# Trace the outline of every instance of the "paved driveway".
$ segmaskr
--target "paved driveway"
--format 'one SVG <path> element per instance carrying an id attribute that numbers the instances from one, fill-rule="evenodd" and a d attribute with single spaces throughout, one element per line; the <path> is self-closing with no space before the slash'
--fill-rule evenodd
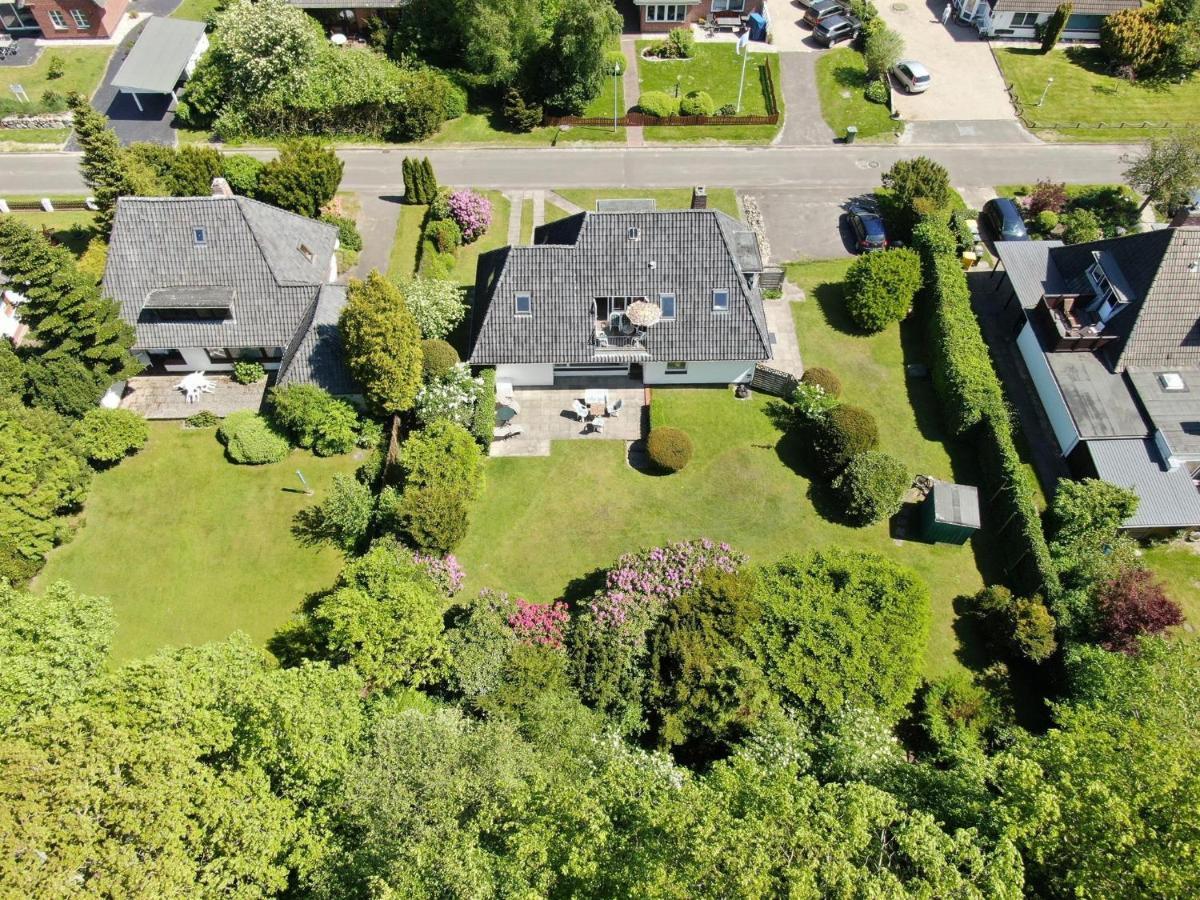
<path id="1" fill-rule="evenodd" d="M 897 89 L 895 95 L 897 108 L 906 122 L 935 121 L 1015 120 L 1015 114 L 987 42 L 980 39 L 974 28 L 953 23 L 943 26 L 940 19 L 946 0 L 910 0 L 903 2 L 884 0 L 877 5 L 880 16 L 905 39 L 904 57 L 921 61 L 931 72 L 933 83 L 927 93 L 910 96 Z"/>
<path id="2" fill-rule="evenodd" d="M 808 187 L 800 188 L 745 191 L 755 197 L 762 212 L 771 254 L 771 265 L 802 259 L 826 259 L 842 257 L 852 252 L 853 243 L 844 215 L 855 193 L 834 187 Z"/>

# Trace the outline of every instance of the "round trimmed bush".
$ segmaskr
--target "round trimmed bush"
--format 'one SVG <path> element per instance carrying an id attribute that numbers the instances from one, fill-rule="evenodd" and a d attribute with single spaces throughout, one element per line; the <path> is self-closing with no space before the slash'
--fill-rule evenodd
<path id="1" fill-rule="evenodd" d="M 711 116 L 716 108 L 712 97 L 705 91 L 691 91 L 683 98 L 680 104 L 680 111 L 682 115 L 693 116 Z"/>
<path id="2" fill-rule="evenodd" d="M 250 410 L 234 412 L 227 416 L 218 430 L 218 438 L 225 444 L 227 456 L 231 461 L 239 464 L 258 465 L 277 462 L 286 457 L 290 450 L 289 442 L 272 428 L 265 418 Z"/>
<path id="3" fill-rule="evenodd" d="M 1060 219 L 1057 213 L 1050 209 L 1046 209 L 1039 212 L 1035 217 L 1037 229 L 1042 233 L 1049 234 L 1059 223 Z"/>
<path id="4" fill-rule="evenodd" d="M 877 451 L 869 451 L 855 456 L 833 483 L 845 506 L 846 518 L 854 524 L 867 525 L 892 516 L 901 508 L 903 497 L 912 479 L 903 463 L 887 454 Z"/>
<path id="5" fill-rule="evenodd" d="M 717 110 L 717 115 L 724 116 L 734 116 L 738 114 L 737 107 L 733 104 L 725 104 Z"/>
<path id="6" fill-rule="evenodd" d="M 888 88 L 882 79 L 872 79 L 868 84 L 864 92 L 865 98 L 872 103 L 885 104 L 888 98 Z"/>
<path id="7" fill-rule="evenodd" d="M 468 524 L 468 510 L 466 501 L 461 491 L 439 486 L 408 488 L 400 498 L 395 511 L 399 518 L 401 529 L 407 541 L 420 553 L 440 557 L 452 552 L 465 536 Z"/>
<path id="8" fill-rule="evenodd" d="M 424 375 L 427 380 L 443 376 L 453 369 L 460 361 L 457 351 L 446 340 L 427 339 L 422 341 L 423 369 Z"/>
<path id="9" fill-rule="evenodd" d="M 811 442 L 813 462 L 820 472 L 829 478 L 841 472 L 855 456 L 874 449 L 878 444 L 878 427 L 875 419 L 868 411 L 855 406 L 842 404 L 814 424 Z"/>
<path id="10" fill-rule="evenodd" d="M 150 437 L 146 419 L 132 410 L 95 408 L 86 412 L 76 427 L 81 448 L 90 460 L 103 463 L 113 463 L 141 449 Z"/>
<path id="11" fill-rule="evenodd" d="M 880 332 L 892 322 L 902 320 L 911 308 L 916 292 L 921 284 L 920 258 L 915 251 L 908 249 L 897 249 L 888 251 L 863 254 L 856 259 L 847 272 L 844 284 L 846 309 L 850 317 L 857 326 L 868 332 Z"/>
<path id="12" fill-rule="evenodd" d="M 813 367 L 805 370 L 801 378 L 802 383 L 815 385 L 821 387 L 826 394 L 832 397 L 840 396 L 842 386 L 839 378 L 829 369 L 822 367 Z"/>
<path id="13" fill-rule="evenodd" d="M 638 101 L 638 108 L 643 114 L 664 118 L 678 114 L 680 104 L 676 98 L 662 91 L 647 91 L 640 95 Z"/>
<path id="14" fill-rule="evenodd" d="M 214 427 L 220 423 L 220 418 L 210 411 L 206 410 L 201 411 L 185 419 L 184 423 L 186 427 L 196 429 Z"/>
<path id="15" fill-rule="evenodd" d="M 354 220 L 348 217 L 329 213 L 320 216 L 320 221 L 333 225 L 338 229 L 340 250 L 361 251 L 363 244 L 361 235 Z"/>
<path id="16" fill-rule="evenodd" d="M 452 219 L 442 219 L 430 222 L 426 232 L 436 248 L 441 253 L 451 253 L 462 245 L 462 232 L 457 222 Z"/>
<path id="17" fill-rule="evenodd" d="M 233 363 L 232 379 L 239 384 L 246 385 L 254 383 L 264 378 L 266 374 L 265 369 L 260 363 L 238 360 Z"/>
<path id="18" fill-rule="evenodd" d="M 683 430 L 667 426 L 660 426 L 652 429 L 647 440 L 647 451 L 650 459 L 655 466 L 666 472 L 677 472 L 686 467 L 692 457 L 693 445 L 690 436 Z"/>

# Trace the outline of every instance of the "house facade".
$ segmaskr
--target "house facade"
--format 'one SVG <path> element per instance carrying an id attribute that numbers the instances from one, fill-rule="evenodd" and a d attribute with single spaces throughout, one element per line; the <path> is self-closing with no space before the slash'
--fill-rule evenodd
<path id="1" fill-rule="evenodd" d="M 976 25 L 981 35 L 996 38 L 1040 40 L 1040 30 L 1049 20 L 1059 4 L 1056 0 L 953 0 L 957 20 Z M 1101 27 L 1105 18 L 1117 10 L 1137 8 L 1141 5 L 1140 0 L 1081 0 L 1074 4 L 1061 39 L 1065 41 L 1094 41 L 1099 39 Z"/>
<path id="2" fill-rule="evenodd" d="M 122 197 L 118 202 L 103 282 L 104 291 L 120 305 L 121 317 L 135 328 L 134 352 L 151 373 L 229 372 L 236 361 L 253 361 L 276 373 L 277 383 L 315 383 L 335 393 L 352 393 L 335 325 L 345 299 L 345 287 L 336 283 L 337 228 L 229 192 L 219 178 L 210 197 L 162 198 Z"/>
<path id="3" fill-rule="evenodd" d="M 1080 477 L 1097 477 L 1132 490 L 1140 497 L 1138 511 L 1124 526 L 1135 533 L 1150 534 L 1200 526 L 1200 227 L 1181 227 L 1068 246 L 1056 241 L 1000 242 L 995 246 L 1008 284 L 1008 302 L 1020 304 L 1016 343 L 1058 447 L 1073 473 Z"/>
<path id="4" fill-rule="evenodd" d="M 725 384 L 750 382 L 757 363 L 772 357 L 759 280 L 763 267 L 755 235 L 743 224 L 715 210 L 656 211 L 652 202 L 633 201 L 616 211 L 579 213 L 535 229 L 533 246 L 502 248 L 479 257 L 473 312 L 470 363 L 496 367 L 497 380 L 520 386 L 551 385 L 563 379 L 627 376 L 647 384 Z M 640 325 L 635 307 L 653 307 L 654 324 Z"/>
<path id="5" fill-rule="evenodd" d="M 103 39 L 112 36 L 127 10 L 129 0 L 14 0 L 14 2 L 0 3 L 0 28 L 16 37 L 37 36 L 47 40 L 75 40 L 91 38 Z"/>
<path id="6" fill-rule="evenodd" d="M 688 0 L 688 2 L 660 3 L 653 0 L 633 0 L 638 12 L 641 31 L 646 33 L 667 32 L 673 29 L 699 23 L 702 19 L 708 22 L 713 22 L 722 27 L 740 26 L 751 13 L 762 13 L 764 0 Z"/>

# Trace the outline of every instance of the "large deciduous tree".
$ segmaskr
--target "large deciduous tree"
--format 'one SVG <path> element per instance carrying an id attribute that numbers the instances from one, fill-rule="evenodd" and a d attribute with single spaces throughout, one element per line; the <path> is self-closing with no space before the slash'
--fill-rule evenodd
<path id="1" fill-rule="evenodd" d="M 1127 182 L 1145 195 L 1141 210 L 1153 202 L 1160 211 L 1168 213 L 1189 203 L 1189 194 L 1200 185 L 1200 135 L 1186 129 L 1167 137 L 1151 139 L 1147 148 L 1124 172 Z"/>
<path id="2" fill-rule="evenodd" d="M 422 357 L 419 329 L 399 289 L 373 269 L 365 280 L 351 279 L 346 305 L 339 320 L 339 329 L 351 373 L 362 387 L 368 403 L 380 413 L 389 414 L 411 409 L 421 385 Z"/>

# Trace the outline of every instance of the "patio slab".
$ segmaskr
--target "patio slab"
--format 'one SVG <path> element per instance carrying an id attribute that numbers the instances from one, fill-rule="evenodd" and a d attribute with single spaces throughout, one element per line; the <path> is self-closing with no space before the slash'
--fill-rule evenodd
<path id="1" fill-rule="evenodd" d="M 222 418 L 233 412 L 248 409 L 257 410 L 261 408 L 264 394 L 270 382 L 268 378 L 249 385 L 238 384 L 229 376 L 211 374 L 206 376 L 215 386 L 213 393 L 203 393 L 197 402 L 189 403 L 177 386 L 186 373 L 142 376 L 129 379 L 120 402 L 120 408 L 133 410 L 148 419 L 184 419 L 201 411 L 209 411 Z"/>
<path id="2" fill-rule="evenodd" d="M 643 437 L 646 414 L 645 387 L 639 382 L 626 378 L 616 379 L 579 379 L 577 384 L 567 378 L 551 387 L 514 387 L 514 397 L 521 411 L 511 421 L 525 430 L 517 437 L 493 441 L 490 456 L 549 456 L 551 440 L 607 440 L 634 441 Z M 620 398 L 622 407 L 618 415 L 603 417 L 603 431 L 598 432 L 588 423 L 580 422 L 572 410 L 573 400 L 583 400 L 584 390 L 602 389 L 608 391 L 610 403 Z"/>

